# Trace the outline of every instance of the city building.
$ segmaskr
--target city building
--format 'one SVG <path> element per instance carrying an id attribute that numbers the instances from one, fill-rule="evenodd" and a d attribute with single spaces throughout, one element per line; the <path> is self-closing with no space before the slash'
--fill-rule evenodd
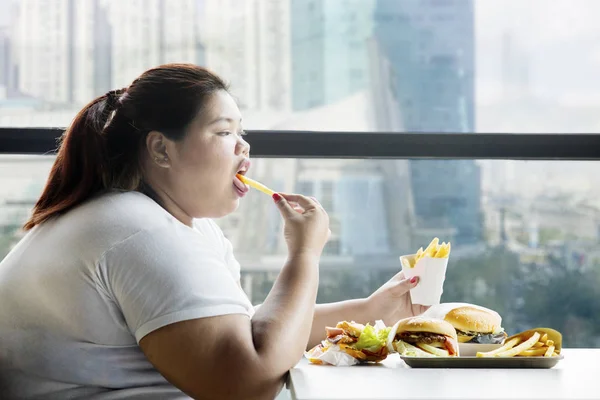
<path id="1" fill-rule="evenodd" d="M 292 85 L 293 89 L 292 104 L 294 110 L 304 110 L 332 103 L 351 95 L 365 88 L 369 83 L 369 56 L 368 39 L 372 36 L 374 0 L 310 0 L 291 0 L 291 9 L 292 21 L 291 25 L 292 55 Z"/>
<path id="2" fill-rule="evenodd" d="M 242 2 L 217 0 L 205 0 L 202 24 L 202 40 L 206 45 L 206 67 L 231 80 L 231 89 L 242 110 L 274 110 L 278 112 L 287 112 L 290 108 L 291 95 L 290 22 L 290 0 L 246 0 Z"/>
<path id="3" fill-rule="evenodd" d="M 204 49 L 200 41 L 200 28 L 201 16 L 203 12 L 201 3 L 195 0 L 168 1 L 164 0 L 106 0 L 113 39 L 111 56 L 112 60 L 111 66 L 112 86 L 117 87 L 125 86 L 147 69 L 166 63 L 173 62 L 203 64 L 204 58 Z"/>
<path id="4" fill-rule="evenodd" d="M 426 133 L 454 132 L 473 133 L 475 129 L 475 119 L 474 8 L 473 0 L 451 1 L 430 0 L 420 2 L 381 0 L 376 3 L 374 16 L 375 36 L 384 55 L 389 61 L 392 71 L 391 89 L 399 105 L 404 131 Z M 479 166 L 473 160 L 411 160 L 411 179 L 415 211 L 418 219 L 417 226 L 436 228 L 452 227 L 456 229 L 455 245 L 472 244 L 482 240 L 481 187 Z"/>

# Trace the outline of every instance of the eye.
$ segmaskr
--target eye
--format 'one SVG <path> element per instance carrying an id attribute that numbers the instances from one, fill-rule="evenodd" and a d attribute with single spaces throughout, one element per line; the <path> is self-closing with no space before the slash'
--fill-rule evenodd
<path id="1" fill-rule="evenodd" d="M 227 131 L 222 131 L 224 132 L 219 132 L 218 135 L 223 136 L 227 136 L 231 134 L 231 132 Z"/>
<path id="2" fill-rule="evenodd" d="M 241 136 L 246 136 L 247 134 L 247 132 L 242 130 L 242 132 L 241 130 L 238 134 Z"/>

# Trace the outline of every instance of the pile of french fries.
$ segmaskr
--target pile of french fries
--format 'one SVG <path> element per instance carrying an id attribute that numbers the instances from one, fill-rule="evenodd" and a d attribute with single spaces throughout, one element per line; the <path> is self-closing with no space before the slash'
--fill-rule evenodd
<path id="1" fill-rule="evenodd" d="M 477 352 L 476 357 L 529 357 L 533 356 L 554 357 L 558 356 L 560 353 L 560 348 L 557 349 L 554 341 L 549 339 L 547 333 L 539 332 L 534 332 L 529 336 L 530 332 L 527 334 L 521 334 L 508 339 L 503 346 L 488 352 Z"/>
<path id="2" fill-rule="evenodd" d="M 433 258 L 448 258 L 451 250 L 451 246 L 450 242 L 446 243 L 439 244 L 439 238 L 435 237 L 430 243 L 425 250 L 421 247 L 417 252 L 413 260 L 404 257 L 403 262 L 407 263 L 406 267 L 414 268 L 418 261 L 423 258 L 427 256 Z"/>

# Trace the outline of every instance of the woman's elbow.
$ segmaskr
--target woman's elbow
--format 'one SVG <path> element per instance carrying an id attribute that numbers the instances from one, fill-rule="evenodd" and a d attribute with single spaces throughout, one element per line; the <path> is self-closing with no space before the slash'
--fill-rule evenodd
<path id="1" fill-rule="evenodd" d="M 283 388 L 288 374 L 288 370 L 283 373 L 273 370 L 269 365 L 264 363 L 256 364 L 248 364 L 240 360 L 226 368 L 226 372 L 221 374 L 214 374 L 212 381 L 211 388 L 203 387 L 198 387 L 190 395 L 195 399 L 201 400 L 206 399 L 239 400 L 270 400 L 275 398 Z"/>

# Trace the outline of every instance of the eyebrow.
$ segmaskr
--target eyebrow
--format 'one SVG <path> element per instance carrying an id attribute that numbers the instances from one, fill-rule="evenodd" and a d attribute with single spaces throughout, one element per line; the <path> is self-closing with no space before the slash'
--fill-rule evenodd
<path id="1" fill-rule="evenodd" d="M 211 125 L 224 121 L 229 123 L 233 123 L 236 121 L 232 118 L 226 117 L 219 117 L 208 124 Z M 240 118 L 239 121 L 240 124 L 242 122 L 242 118 Z"/>

